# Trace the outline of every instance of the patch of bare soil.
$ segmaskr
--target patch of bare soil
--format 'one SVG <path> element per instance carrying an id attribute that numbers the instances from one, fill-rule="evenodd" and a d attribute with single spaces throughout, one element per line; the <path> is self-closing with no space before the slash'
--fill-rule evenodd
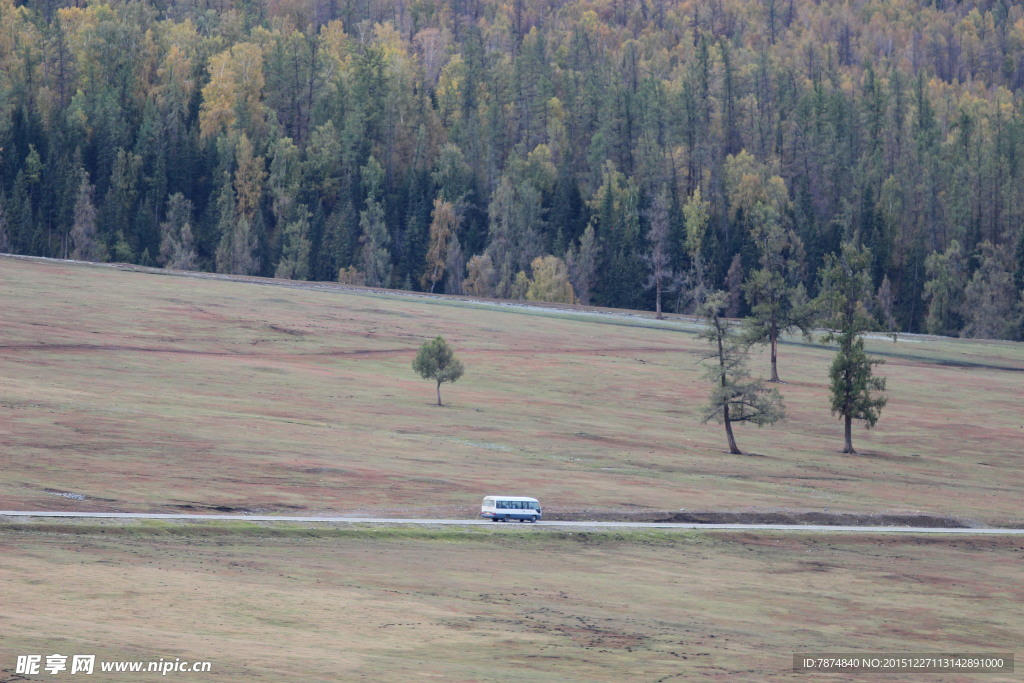
<path id="1" fill-rule="evenodd" d="M 845 526 L 900 526 L 934 528 L 969 528 L 985 526 L 974 521 L 961 518 L 919 513 L 856 513 L 821 511 L 780 510 L 726 511 L 705 510 L 701 511 L 665 511 L 653 510 L 631 511 L 603 510 L 571 510 L 545 511 L 545 519 L 553 521 L 610 521 L 667 523 L 816 525 Z"/>
<path id="2" fill-rule="evenodd" d="M 816 510 L 799 510 L 779 508 L 764 510 L 687 510 L 675 511 L 644 508 L 633 510 L 610 508 L 594 508 L 590 509 L 549 506 L 544 508 L 544 521 L 601 522 L 638 522 L 661 523 L 816 525 L 837 526 L 900 526 L 930 528 L 1024 528 L 1024 520 L 1004 519 L 980 521 L 965 518 L 923 513 L 859 513 Z M 340 514 L 388 518 L 472 519 L 478 517 L 479 507 L 470 505 L 407 508 L 387 508 L 379 507 L 344 510 Z M 335 511 L 317 510 L 315 514 L 339 514 Z"/>

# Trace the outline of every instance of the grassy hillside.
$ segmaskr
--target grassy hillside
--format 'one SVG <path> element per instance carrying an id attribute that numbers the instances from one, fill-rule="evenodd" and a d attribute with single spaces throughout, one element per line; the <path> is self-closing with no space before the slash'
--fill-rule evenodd
<path id="1" fill-rule="evenodd" d="M 222 508 L 270 511 L 413 513 L 472 516 L 481 496 L 495 491 L 536 495 L 552 512 L 776 508 L 862 512 L 928 512 L 996 523 L 1018 518 L 1024 468 L 1019 455 L 1024 429 L 1020 398 L 1024 345 L 925 338 L 869 341 L 869 351 L 886 355 L 890 401 L 876 430 L 855 432 L 859 456 L 841 455 L 841 425 L 827 411 L 827 370 L 833 353 L 815 344 L 785 344 L 779 353 L 789 419 L 771 429 L 739 428 L 738 445 L 758 457 L 727 455 L 721 427 L 698 422 L 708 389 L 697 362 L 704 348 L 687 322 L 579 314 L 369 293 L 185 278 L 68 264 L 2 258 L 0 267 L 0 498 L 3 508 L 153 511 Z M 409 367 L 419 343 L 441 333 L 451 342 L 468 368 L 464 379 L 442 389 L 446 407 L 435 407 L 433 385 L 418 378 Z M 751 363 L 763 373 L 768 361 L 759 355 Z"/>

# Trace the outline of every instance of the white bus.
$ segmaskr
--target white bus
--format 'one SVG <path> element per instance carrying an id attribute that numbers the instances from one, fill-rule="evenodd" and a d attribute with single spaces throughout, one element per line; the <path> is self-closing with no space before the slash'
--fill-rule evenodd
<path id="1" fill-rule="evenodd" d="M 506 496 L 488 496 L 483 499 L 481 511 L 481 517 L 497 522 L 503 521 L 518 520 L 522 522 L 535 522 L 541 518 L 541 508 L 537 499 L 528 497 Z"/>

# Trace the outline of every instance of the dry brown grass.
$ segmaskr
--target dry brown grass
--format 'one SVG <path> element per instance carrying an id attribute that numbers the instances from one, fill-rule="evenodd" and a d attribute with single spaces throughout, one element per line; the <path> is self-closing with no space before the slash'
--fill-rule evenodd
<path id="1" fill-rule="evenodd" d="M 1024 434 L 1019 404 L 1024 354 L 1021 345 L 949 340 L 871 341 L 872 350 L 896 354 L 882 370 L 889 378 L 890 402 L 876 431 L 855 433 L 860 456 L 842 456 L 840 424 L 828 415 L 826 386 L 829 349 L 785 344 L 781 354 L 782 392 L 791 418 L 771 429 L 739 429 L 739 445 L 757 458 L 727 456 L 719 426 L 698 424 L 699 408 L 709 392 L 697 366 L 701 345 L 680 323 L 661 330 L 645 319 L 572 318 L 555 310 L 543 315 L 430 300 L 178 278 L 85 266 L 0 259 L 0 301 L 6 320 L 0 335 L 2 499 L 9 508 L 155 511 L 220 509 L 393 512 L 408 504 L 427 514 L 468 515 L 482 494 L 505 491 L 539 496 L 553 509 L 774 508 L 929 512 L 997 522 L 1020 518 L 1019 495 L 1024 479 L 1018 444 Z M 469 369 L 463 381 L 444 387 L 445 408 L 430 404 L 432 387 L 409 369 L 418 344 L 439 333 L 452 342 Z"/>
<path id="2" fill-rule="evenodd" d="M 861 456 L 840 456 L 841 431 L 825 407 L 828 349 L 786 344 L 781 359 L 789 421 L 769 430 L 739 429 L 739 446 L 761 457 L 728 456 L 719 427 L 697 422 L 707 390 L 696 361 L 703 349 L 685 325 L 638 319 L 595 319 L 350 292 L 262 286 L 0 258 L 0 508 L 156 511 L 228 509 L 472 516 L 482 494 L 503 491 L 538 495 L 550 511 L 677 509 L 918 511 L 990 521 L 1019 521 L 1022 345 L 944 340 L 872 341 L 872 350 L 889 354 L 890 402 L 876 431 L 855 434 Z M 452 680 L 622 681 L 703 678 L 762 680 L 788 677 L 794 651 L 1013 651 L 1021 631 L 1020 540 L 756 535 L 568 534 L 547 529 L 271 531 L 249 526 L 81 525 L 69 524 L 0 527 L 0 681 L 9 678 L 17 654 L 93 653 L 105 658 L 212 660 L 217 680 Z M 420 342 L 441 333 L 468 365 L 465 379 L 443 389 L 447 407 L 432 406 L 433 386 L 416 378 L 409 365 Z"/>
<path id="3" fill-rule="evenodd" d="M 18 654 L 94 654 L 114 660 L 210 660 L 217 680 L 409 680 L 488 681 L 509 678 L 543 681 L 767 680 L 803 676 L 791 673 L 793 652 L 1012 652 L 1019 642 L 1024 591 L 1018 578 L 1024 542 L 1013 538 L 956 539 L 747 534 L 711 535 L 644 532 L 626 535 L 502 529 L 423 532 L 291 532 L 266 537 L 238 527 L 222 532 L 208 527 L 172 530 L 166 525 L 110 525 L 86 529 L 48 525 L 45 532 L 16 527 L 0 531 L 3 642 L 0 646 L 0 681 Z M 205 680 L 210 677 L 173 675 L 174 680 Z M 929 675 L 935 680 L 956 680 L 956 676 Z"/>
<path id="4" fill-rule="evenodd" d="M 513 309 L 332 290 L 313 290 L 163 276 L 75 265 L 0 259 L 0 301 L 6 320 L 0 335 L 0 498 L 8 508 L 149 511 L 231 509 L 392 514 L 410 504 L 415 514 L 470 515 L 482 494 L 507 491 L 539 496 L 551 510 L 726 509 L 769 508 L 863 512 L 919 511 L 989 521 L 1018 519 L 1024 464 L 1018 456 L 1024 429 L 1020 400 L 1024 346 L 952 340 L 871 341 L 872 350 L 889 354 L 890 401 L 876 430 L 854 434 L 860 456 L 841 455 L 841 425 L 828 414 L 826 383 L 831 351 L 816 346 L 784 345 L 780 365 L 789 419 L 773 428 L 738 430 L 740 448 L 762 457 L 728 456 L 720 426 L 699 424 L 699 409 L 709 393 L 697 362 L 703 346 L 681 322 L 660 329 L 649 319 L 581 319 L 556 311 L 535 315 Z M 440 333 L 448 338 L 469 369 L 462 381 L 444 387 L 445 407 L 432 406 L 432 386 L 416 377 L 409 365 L 420 342 Z"/>

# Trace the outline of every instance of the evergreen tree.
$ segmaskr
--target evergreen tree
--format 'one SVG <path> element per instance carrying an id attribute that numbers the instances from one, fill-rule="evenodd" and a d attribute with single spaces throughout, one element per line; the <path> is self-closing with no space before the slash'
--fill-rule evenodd
<path id="1" fill-rule="evenodd" d="M 7 253 L 10 248 L 6 203 L 6 199 L 2 192 L 0 192 L 0 253 Z"/>
<path id="2" fill-rule="evenodd" d="M 931 334 L 955 336 L 962 326 L 962 303 L 967 274 L 967 265 L 960 243 L 954 239 L 944 253 L 933 252 L 925 261 L 926 274 L 927 280 L 924 287 L 924 296 L 928 304 L 926 323 L 926 330 Z"/>
<path id="3" fill-rule="evenodd" d="M 161 238 L 158 263 L 165 268 L 183 270 L 193 270 L 197 268 L 198 262 L 192 230 L 193 205 L 182 193 L 176 193 L 168 199 L 165 221 L 160 224 Z"/>
<path id="4" fill-rule="evenodd" d="M 94 186 L 90 183 L 88 173 L 82 170 L 74 211 L 74 221 L 70 236 L 72 248 L 71 259 L 95 262 L 105 262 L 108 257 L 107 250 L 100 237 L 97 225 L 97 211 L 93 202 Z"/>
<path id="5" fill-rule="evenodd" d="M 605 306 L 632 308 L 641 308 L 644 289 L 641 249 L 640 198 L 639 189 L 633 181 L 617 170 L 615 164 L 609 161 L 604 166 L 601 185 L 596 191 L 590 203 L 593 212 L 592 221 L 600 249 L 598 271 L 601 275 L 594 289 L 595 303 Z"/>
<path id="6" fill-rule="evenodd" d="M 992 329 L 977 317 L 1017 319 L 1001 276 L 971 257 L 987 241 L 1000 256 L 1016 251 L 1015 262 L 997 266 L 1013 275 L 1017 298 L 1024 284 L 1024 110 L 1019 5 L 1008 1 L 859 3 L 856 12 L 825 2 L 691 2 L 684 21 L 661 0 L 570 11 L 561 3 L 397 3 L 393 21 L 378 3 L 238 3 L 215 12 L 203 3 L 0 3 L 0 192 L 6 199 L 8 249 L 27 254 L 69 256 L 81 166 L 92 182 L 98 241 L 115 259 L 158 263 L 166 202 L 177 193 L 194 206 L 195 267 L 251 270 L 266 275 L 293 271 L 295 252 L 309 240 L 310 277 L 327 280 L 349 266 L 392 285 L 460 290 L 463 256 L 487 254 L 499 274 L 496 294 L 508 297 L 535 257 L 547 253 L 564 259 L 580 301 L 665 310 L 665 294 L 682 280 L 676 310 L 690 310 L 715 283 L 737 282 L 740 261 L 749 280 L 759 268 L 759 232 L 773 223 L 800 236 L 811 274 L 856 233 L 872 250 L 873 309 L 891 329 L 1015 337 L 1022 331 Z M 432 201 L 439 196 L 453 205 L 461 227 L 445 258 L 442 279 L 425 285 Z M 661 279 L 661 227 L 650 212 L 660 187 L 691 210 L 684 223 L 669 210 L 668 269 L 681 275 Z M 369 206 L 365 173 L 371 157 L 380 163 L 381 181 Z M 233 179 L 231 216 L 222 212 L 223 175 Z M 914 33 L 915 50 L 893 53 L 891 41 Z M 979 307 L 963 308 L 969 283 Z M 804 272 L 785 286 L 814 285 Z M 800 32 L 788 31 L 800 10 Z"/>
<path id="7" fill-rule="evenodd" d="M 258 243 L 249 218 L 237 211 L 234 186 L 230 174 L 224 173 L 216 204 L 218 218 L 216 228 L 219 238 L 215 253 L 215 266 L 218 273 L 253 275 L 259 271 L 259 262 L 257 253 Z"/>
<path id="8" fill-rule="evenodd" d="M 706 324 L 699 336 L 710 344 L 712 348 L 701 360 L 708 361 L 706 375 L 712 384 L 713 390 L 709 401 L 704 408 L 702 422 L 717 421 L 724 425 L 730 452 L 734 454 L 742 454 L 735 441 L 732 424 L 739 422 L 751 422 L 760 426 L 772 424 L 785 416 L 784 409 L 778 389 L 766 389 L 760 381 L 751 379 L 746 368 L 747 345 L 736 332 L 732 322 L 722 317 L 721 312 L 726 304 L 727 296 L 725 292 L 714 292 L 707 297 L 699 310 Z"/>
<path id="9" fill-rule="evenodd" d="M 770 382 L 780 382 L 777 366 L 779 336 L 798 330 L 807 340 L 816 314 L 799 277 L 802 268 L 802 246 L 794 232 L 785 233 L 776 222 L 761 226 L 759 244 L 761 251 L 760 268 L 752 273 L 742 287 L 752 311 L 746 320 L 745 338 L 749 343 L 770 345 Z"/>
<path id="10" fill-rule="evenodd" d="M 1021 317 L 1024 313 L 1024 302 L 1021 298 L 1022 293 L 1017 289 L 1010 267 L 1012 255 L 1008 250 L 997 249 L 992 243 L 987 241 L 980 244 L 978 256 L 979 266 L 965 288 L 963 299 L 963 314 L 965 325 L 962 334 L 967 337 L 1020 340 Z"/>
<path id="11" fill-rule="evenodd" d="M 360 214 L 359 224 L 361 233 L 359 240 L 361 245 L 361 260 L 367 285 L 373 287 L 390 287 L 392 270 L 391 255 L 389 247 L 391 240 L 385 221 L 383 206 L 377 201 L 368 197 L 366 207 Z"/>
<path id="12" fill-rule="evenodd" d="M 300 214 L 286 225 L 282 241 L 282 253 L 275 272 L 275 278 L 302 280 L 308 279 L 310 267 L 310 254 L 311 244 L 309 238 L 309 221 L 308 212 L 302 212 L 306 215 Z"/>
<path id="13" fill-rule="evenodd" d="M 526 270 L 534 258 L 542 253 L 542 237 L 546 228 L 544 197 L 555 185 L 557 172 L 550 160 L 550 150 L 541 144 L 524 159 L 516 158 L 510 160 L 507 171 L 500 179 L 488 205 L 489 243 L 487 250 L 496 269 L 498 278 L 497 296 L 508 297 L 518 272 Z"/>
<path id="14" fill-rule="evenodd" d="M 257 240 L 249 220 L 243 216 L 238 216 L 229 223 L 216 252 L 217 272 L 222 273 L 244 275 L 253 275 L 259 271 L 259 262 L 256 253 L 258 246 Z"/>
<path id="15" fill-rule="evenodd" d="M 375 158 L 371 157 L 361 170 L 365 191 L 365 208 L 360 214 L 359 226 L 360 230 L 361 258 L 366 284 L 372 287 L 388 287 L 391 283 L 392 267 L 390 247 L 391 239 L 385 219 L 384 208 L 380 201 L 381 187 L 384 175 L 383 169 Z"/>
<path id="16" fill-rule="evenodd" d="M 459 237 L 456 233 L 452 238 L 450 248 L 449 246 L 445 267 L 445 289 L 446 293 L 458 295 L 464 294 L 463 284 L 466 271 L 466 262 L 463 253 Z"/>
<path id="17" fill-rule="evenodd" d="M 852 442 L 852 419 L 863 420 L 868 430 L 876 425 L 887 398 L 880 395 L 886 389 L 886 379 L 873 376 L 873 367 L 884 362 L 868 357 L 864 350 L 864 333 L 874 327 L 875 323 L 869 312 L 872 291 L 869 272 L 871 257 L 869 249 L 851 242 L 843 242 L 839 256 L 830 255 L 820 273 L 820 291 L 818 303 L 825 316 L 825 324 L 830 331 L 824 336 L 823 341 L 838 344 L 837 355 L 830 369 L 832 413 L 844 421 L 844 453 L 855 453 Z"/>
<path id="18" fill-rule="evenodd" d="M 647 287 L 655 289 L 655 310 L 657 319 L 662 319 L 662 293 L 672 276 L 669 240 L 670 236 L 669 199 L 667 192 L 663 191 L 654 198 L 648 214 L 650 225 L 647 237 L 649 250 L 643 257 L 650 271 Z"/>
<path id="19" fill-rule="evenodd" d="M 592 291 L 597 275 L 597 267 L 600 254 L 599 246 L 596 241 L 593 225 L 588 225 L 581 236 L 578 245 L 570 247 L 567 256 L 567 263 L 570 281 L 573 287 L 578 303 L 589 306 L 591 299 Z"/>

